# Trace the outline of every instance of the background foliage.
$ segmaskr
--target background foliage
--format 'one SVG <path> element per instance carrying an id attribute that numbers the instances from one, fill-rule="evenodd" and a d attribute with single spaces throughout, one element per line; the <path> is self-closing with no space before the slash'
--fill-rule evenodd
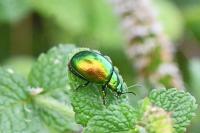
<path id="1" fill-rule="evenodd" d="M 113 13 L 108 1 L 104 0 L 99 0 L 95 1 L 91 0 L 62 0 L 58 2 L 54 0 L 0 0 L 0 62 L 2 66 L 11 68 L 25 77 L 28 77 L 30 84 L 34 87 L 40 85 L 45 88 L 54 89 L 55 85 L 50 79 L 45 79 L 45 82 L 38 82 L 33 79 L 38 78 L 43 78 L 41 74 L 35 70 L 31 70 L 31 77 L 29 74 L 32 65 L 41 52 L 45 52 L 53 45 L 61 43 L 71 43 L 86 47 L 94 48 L 99 50 L 103 53 L 110 56 L 113 61 L 114 65 L 118 67 L 124 80 L 129 85 L 136 83 L 143 87 L 138 87 L 131 89 L 137 93 L 137 96 L 129 99 L 132 105 L 138 105 L 137 101 L 147 95 L 150 90 L 144 85 L 135 80 L 136 74 L 133 69 L 129 60 L 124 51 L 124 46 L 125 42 L 122 35 L 117 17 Z M 200 9 L 200 0 L 153 0 L 153 5 L 157 11 L 158 17 L 168 37 L 177 44 L 176 59 L 180 69 L 184 77 L 185 85 L 189 92 L 196 97 L 198 105 L 200 102 L 200 93 L 199 89 L 200 71 L 200 19 L 199 15 Z M 38 97 L 37 102 L 42 102 L 37 106 L 27 105 L 27 108 L 31 110 L 33 108 L 45 114 L 49 113 L 52 119 L 57 118 L 61 114 L 55 114 L 41 107 L 46 104 L 43 97 Z M 187 132 L 198 133 L 200 117 L 195 117 Z M 61 101 L 66 101 L 66 95 L 52 92 L 48 92 L 43 96 L 48 95 Z M 27 118 L 37 116 L 34 121 L 38 121 L 40 119 L 46 123 L 50 117 L 41 117 L 36 114 L 22 114 L 27 116 Z M 46 60 L 42 54 L 39 58 L 41 65 L 48 68 L 45 64 L 46 62 L 51 63 L 51 60 Z M 63 88 L 63 83 L 68 79 L 63 75 L 59 75 L 64 80 L 59 82 L 59 88 Z M 58 121 L 50 128 L 56 130 L 57 130 L 57 125 L 64 124 L 62 121 Z M 48 75 L 48 71 L 42 71 L 42 67 L 39 65 L 33 65 L 37 69 Z M 55 57 L 56 50 L 51 50 L 48 54 L 52 55 L 54 59 Z M 26 88 L 28 83 L 24 83 L 22 88 Z M 23 110 L 23 106 L 19 106 L 18 110 Z M 21 127 L 23 128 L 25 124 L 21 122 Z M 25 93 L 21 98 L 26 98 Z M 47 105 L 47 109 L 52 108 Z M 37 124 L 33 126 L 39 128 Z M 20 83 L 23 78 L 19 81 L 15 81 Z M 69 125 L 73 127 L 78 125 Z M 64 53 L 68 51 L 61 51 Z M 199 116 L 200 112 L 196 115 Z M 54 71 L 56 74 L 56 69 Z"/>

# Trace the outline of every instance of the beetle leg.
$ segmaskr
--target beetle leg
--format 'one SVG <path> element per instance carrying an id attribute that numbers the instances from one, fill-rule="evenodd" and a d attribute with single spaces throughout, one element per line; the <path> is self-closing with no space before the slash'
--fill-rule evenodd
<path id="1" fill-rule="evenodd" d="M 79 88 L 86 87 L 89 83 L 89 81 L 87 81 L 87 82 L 83 84 L 78 86 L 76 89 L 77 91 Z"/>
<path id="2" fill-rule="evenodd" d="M 117 96 L 118 99 L 121 95 L 121 93 L 117 92 L 116 96 Z"/>
<path id="3" fill-rule="evenodd" d="M 106 102 L 106 98 L 105 100 L 107 93 L 106 91 L 107 85 L 103 85 L 105 86 L 102 86 L 102 93 L 103 103 L 105 106 Z"/>

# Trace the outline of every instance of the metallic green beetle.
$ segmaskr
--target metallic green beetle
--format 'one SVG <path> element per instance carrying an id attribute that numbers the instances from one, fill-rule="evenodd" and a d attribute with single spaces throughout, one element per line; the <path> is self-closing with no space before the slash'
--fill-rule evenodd
<path id="1" fill-rule="evenodd" d="M 102 85 L 103 102 L 105 105 L 106 89 L 108 88 L 117 93 L 117 96 L 120 96 L 121 94 L 130 93 L 136 94 L 132 92 L 125 92 L 124 89 L 125 91 L 123 84 L 124 86 L 123 80 L 122 82 L 119 78 L 119 75 L 114 68 L 114 67 L 110 61 L 105 57 L 101 54 L 95 51 L 89 50 L 85 50 L 77 53 L 71 58 L 68 64 L 68 67 L 70 71 L 71 72 L 75 75 L 82 79 L 86 81 L 86 83 L 77 87 L 78 88 L 87 86 L 90 82 Z"/>

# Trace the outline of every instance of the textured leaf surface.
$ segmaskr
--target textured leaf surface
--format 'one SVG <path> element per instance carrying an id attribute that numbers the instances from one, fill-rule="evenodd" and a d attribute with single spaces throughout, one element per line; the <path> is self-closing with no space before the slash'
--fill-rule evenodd
<path id="1" fill-rule="evenodd" d="M 38 87 L 42 88 L 46 91 L 54 90 L 55 91 L 57 89 L 63 89 L 67 88 L 67 82 L 68 84 L 67 77 L 67 65 L 68 55 L 71 51 L 71 50 L 75 48 L 73 45 L 60 45 L 57 47 L 55 47 L 51 49 L 46 53 L 48 54 L 41 54 L 37 61 L 33 66 L 31 71 L 29 75 L 29 81 L 31 85 L 31 86 L 36 88 Z"/>
<path id="2" fill-rule="evenodd" d="M 71 98 L 73 108 L 75 112 L 75 116 L 76 122 L 85 126 L 86 126 L 87 122 L 94 116 L 98 114 L 100 114 L 98 113 L 104 109 L 104 106 L 102 104 L 102 100 L 99 94 L 97 93 L 99 93 L 98 89 L 96 89 L 90 85 L 90 86 L 83 88 L 73 92 L 72 99 Z"/>
<path id="3" fill-rule="evenodd" d="M 188 93 L 184 92 L 181 92 L 175 89 L 170 89 L 166 90 L 165 89 L 161 90 L 154 90 L 150 93 L 149 97 L 152 103 L 164 109 L 173 114 L 171 114 L 173 118 L 174 126 L 173 126 L 178 133 L 181 133 L 185 131 L 187 126 L 190 124 L 192 118 L 195 114 L 195 112 L 197 108 L 197 106 L 195 98 Z"/>
<path id="4" fill-rule="evenodd" d="M 128 105 L 112 105 L 108 107 L 108 108 L 101 112 L 101 114 L 94 117 L 90 120 L 87 127 L 84 131 L 86 133 L 100 132 L 105 133 L 116 132 L 127 131 L 133 128 L 134 125 L 136 121 L 136 113 L 134 109 Z"/>
<path id="5" fill-rule="evenodd" d="M 25 79 L 17 75 L 10 69 L 5 70 L 5 69 L 0 68 L 0 132 L 3 133 L 46 133 L 49 131 L 48 130 L 43 124 L 38 117 L 36 112 L 34 112 L 34 109 L 30 102 L 29 96 L 27 95 L 28 85 Z"/>

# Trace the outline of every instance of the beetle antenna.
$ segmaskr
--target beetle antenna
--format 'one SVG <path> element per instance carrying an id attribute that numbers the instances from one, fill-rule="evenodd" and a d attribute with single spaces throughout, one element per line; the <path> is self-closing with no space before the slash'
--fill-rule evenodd
<path id="1" fill-rule="evenodd" d="M 133 92 L 126 92 L 124 93 L 129 93 L 135 95 L 137 95 Z"/>
<path id="2" fill-rule="evenodd" d="M 133 92 L 125 92 L 121 94 L 125 94 L 129 93 L 135 95 L 137 95 Z"/>
<path id="3" fill-rule="evenodd" d="M 131 85 L 127 87 L 128 89 L 130 88 L 141 87 L 145 87 L 139 83 L 137 83 L 132 85 Z"/>

